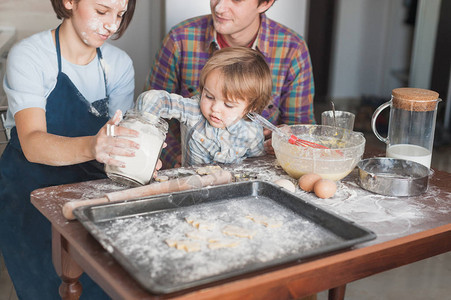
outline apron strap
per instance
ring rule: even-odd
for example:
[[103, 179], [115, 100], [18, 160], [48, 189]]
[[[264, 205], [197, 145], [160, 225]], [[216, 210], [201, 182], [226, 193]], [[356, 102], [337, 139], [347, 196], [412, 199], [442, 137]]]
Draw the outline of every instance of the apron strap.
[[57, 27], [57, 28], [55, 32], [56, 50], [57, 54], [58, 66], [58, 73], [61, 73], [61, 53], [60, 46], [59, 35], [59, 31], [61, 24]]
[[106, 74], [104, 65], [102, 51], [101, 53], [100, 47], [96, 49], [98, 58], [99, 60], [100, 65], [102, 69], [104, 77], [104, 82], [105, 94], [108, 99], [109, 97], [109, 96], [107, 92], [107, 72]]

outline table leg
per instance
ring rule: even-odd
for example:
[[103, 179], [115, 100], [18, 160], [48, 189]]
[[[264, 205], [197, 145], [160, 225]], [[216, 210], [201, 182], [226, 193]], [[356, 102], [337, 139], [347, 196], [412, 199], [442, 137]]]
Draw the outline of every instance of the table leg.
[[342, 286], [337, 287], [330, 289], [329, 288], [328, 300], [343, 300], [345, 295], [346, 285], [342, 285]]
[[61, 278], [62, 282], [59, 288], [59, 293], [62, 299], [67, 300], [76, 300], [80, 298], [82, 291], [82, 287], [78, 279], [82, 275], [83, 269], [75, 262], [67, 251], [67, 242], [65, 238], [57, 231], [52, 224], [52, 260], [57, 274]]

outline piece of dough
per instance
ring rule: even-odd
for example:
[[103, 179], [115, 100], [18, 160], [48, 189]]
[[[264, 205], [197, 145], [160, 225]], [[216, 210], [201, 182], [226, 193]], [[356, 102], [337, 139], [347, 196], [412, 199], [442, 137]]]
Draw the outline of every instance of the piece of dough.
[[168, 181], [169, 179], [169, 177], [165, 175], [160, 175], [156, 177], [155, 180], [155, 181], [160, 182]]
[[185, 219], [187, 223], [191, 224], [194, 228], [196, 228], [200, 230], [213, 230], [215, 226], [215, 224], [211, 223], [201, 220], [197, 220], [190, 217], [186, 217]]
[[210, 165], [212, 166], [206, 166], [198, 168], [196, 171], [199, 175], [206, 175], [211, 174], [219, 171], [223, 169], [219, 166], [215, 165]]
[[227, 225], [227, 226], [223, 228], [222, 233], [226, 235], [239, 237], [242, 238], [247, 238], [252, 239], [255, 234], [255, 231], [250, 230], [236, 226], [231, 225]]
[[208, 239], [208, 243], [216, 243], [220, 241], [221, 239], [216, 237], [212, 237]]
[[169, 247], [171, 247], [175, 248], [179, 250], [183, 250], [187, 252], [193, 252], [200, 251], [201, 246], [200, 243], [196, 242], [197, 241], [179, 240], [175, 240], [170, 239], [166, 240], [166, 244], [167, 243]]
[[167, 239], [166, 241], [165, 239], [166, 244], [170, 247], [174, 247], [175, 249], [177, 242], [178, 241], [171, 239]]
[[263, 225], [270, 228], [277, 228], [281, 227], [283, 223], [281, 221], [269, 218], [267, 216], [255, 215], [250, 215], [245, 217], [247, 218], [255, 222], [255, 223]]
[[293, 193], [294, 193], [296, 189], [295, 186], [290, 180], [286, 179], [279, 179], [275, 181], [274, 182], [274, 183], [284, 188]]

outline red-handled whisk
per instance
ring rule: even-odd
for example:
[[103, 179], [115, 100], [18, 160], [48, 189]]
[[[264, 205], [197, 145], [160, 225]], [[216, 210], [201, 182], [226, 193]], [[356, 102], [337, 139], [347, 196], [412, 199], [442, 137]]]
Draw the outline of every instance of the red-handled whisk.
[[291, 144], [299, 146], [316, 148], [329, 149], [328, 147], [309, 141], [301, 139], [292, 134], [290, 135], [286, 133], [271, 123], [259, 114], [252, 112], [248, 113], [247, 114], [248, 118], [257, 123], [270, 130], [274, 132], [285, 139]]

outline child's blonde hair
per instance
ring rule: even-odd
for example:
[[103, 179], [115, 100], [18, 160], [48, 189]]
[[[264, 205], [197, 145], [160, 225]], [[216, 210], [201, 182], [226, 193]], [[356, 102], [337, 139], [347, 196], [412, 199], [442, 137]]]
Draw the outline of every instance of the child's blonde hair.
[[201, 71], [199, 88], [202, 95], [207, 76], [214, 70], [219, 70], [222, 75], [222, 92], [223, 96], [230, 100], [245, 100], [248, 104], [246, 108], [246, 112], [254, 112], [261, 113], [268, 104], [271, 99], [272, 85], [272, 80], [271, 73], [263, 55], [259, 52], [245, 47], [229, 47], [216, 51], [211, 57]]

